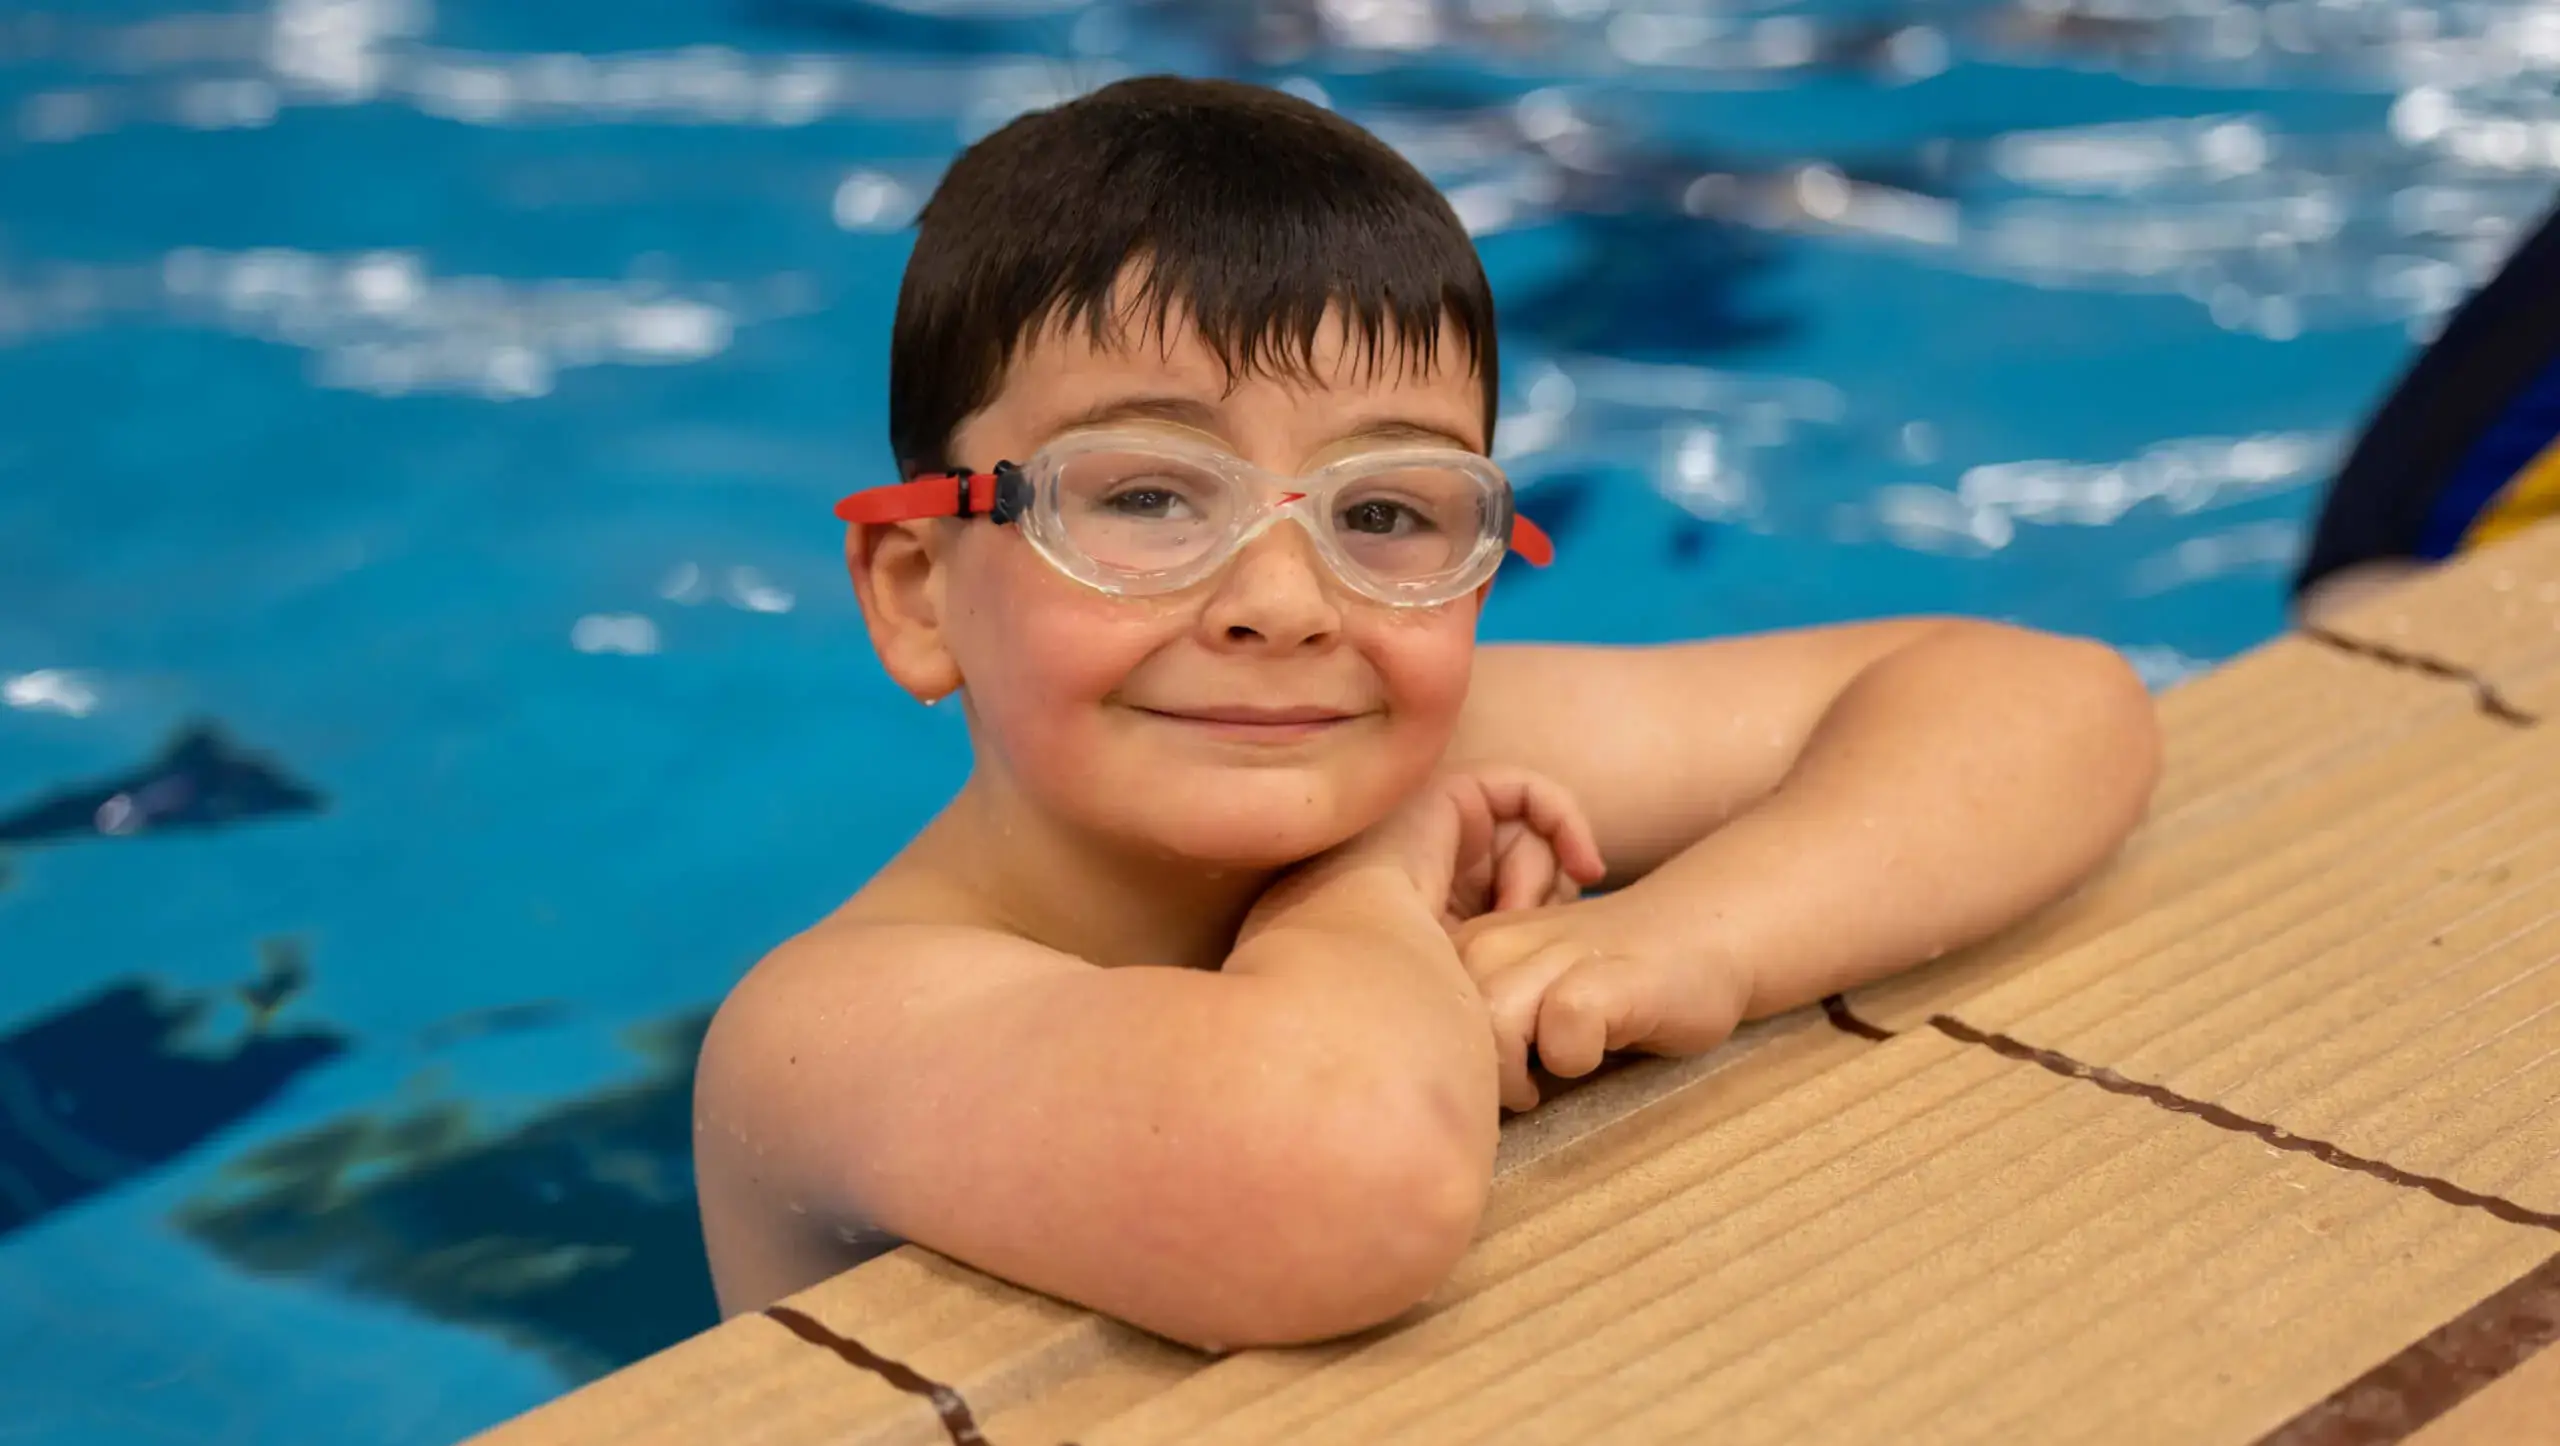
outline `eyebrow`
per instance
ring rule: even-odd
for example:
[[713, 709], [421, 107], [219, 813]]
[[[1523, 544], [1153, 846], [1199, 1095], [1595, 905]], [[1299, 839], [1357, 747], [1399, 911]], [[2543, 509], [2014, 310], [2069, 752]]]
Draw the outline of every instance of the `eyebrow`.
[[[1107, 400], [1057, 421], [1046, 432], [1050, 435], [1126, 421], [1141, 420], [1167, 422], [1218, 435], [1222, 418], [1219, 408], [1193, 397], [1174, 395], [1143, 395]], [[1474, 453], [1482, 450], [1477, 444], [1447, 428], [1408, 418], [1386, 417], [1363, 422], [1335, 440], [1411, 442], [1451, 446]]]
[[1169, 422], [1215, 433], [1220, 419], [1218, 408], [1194, 398], [1174, 395], [1141, 395], [1107, 400], [1058, 421], [1049, 429], [1053, 432], [1063, 432], [1129, 420], [1151, 420]]

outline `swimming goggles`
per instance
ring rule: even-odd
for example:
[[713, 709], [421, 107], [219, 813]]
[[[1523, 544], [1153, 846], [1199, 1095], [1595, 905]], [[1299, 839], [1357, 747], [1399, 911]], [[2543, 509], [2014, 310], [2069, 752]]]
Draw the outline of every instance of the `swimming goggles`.
[[1491, 460], [1457, 448], [1407, 447], [1359, 454], [1296, 478], [1275, 475], [1211, 446], [1144, 432], [1096, 430], [1056, 438], [1023, 463], [999, 462], [991, 472], [942, 474], [858, 492], [835, 505], [835, 516], [850, 524], [982, 516], [1017, 525], [1045, 559], [1068, 577], [1108, 594], [1148, 597], [1183, 590], [1217, 573], [1249, 542], [1283, 518], [1300, 522], [1339, 579], [1367, 598], [1395, 606], [1430, 606], [1450, 601], [1488, 582], [1510, 549], [1537, 567], [1552, 560], [1552, 543], [1536, 525], [1515, 512], [1509, 480]]

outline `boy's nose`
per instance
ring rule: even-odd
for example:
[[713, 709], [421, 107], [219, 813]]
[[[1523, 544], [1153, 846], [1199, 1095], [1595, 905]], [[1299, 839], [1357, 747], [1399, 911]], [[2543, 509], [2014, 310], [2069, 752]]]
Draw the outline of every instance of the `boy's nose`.
[[1292, 649], [1328, 640], [1339, 631], [1341, 620], [1338, 602], [1324, 575], [1325, 563], [1305, 528], [1293, 518], [1284, 518], [1247, 543], [1219, 577], [1202, 619], [1220, 643]]

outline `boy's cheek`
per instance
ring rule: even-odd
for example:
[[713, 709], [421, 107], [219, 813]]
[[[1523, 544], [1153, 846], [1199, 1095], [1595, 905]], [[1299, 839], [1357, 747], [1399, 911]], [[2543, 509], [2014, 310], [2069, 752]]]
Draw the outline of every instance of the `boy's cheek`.
[[1394, 619], [1383, 625], [1366, 649], [1386, 686], [1392, 708], [1402, 722], [1438, 736], [1435, 744], [1424, 738], [1415, 744], [1431, 751], [1433, 766], [1453, 735], [1470, 686], [1475, 645], [1473, 607], [1462, 604]]
[[1026, 560], [1041, 571], [1031, 574], [1024, 558], [1004, 557], [970, 593], [968, 609], [954, 643], [964, 675], [981, 699], [1000, 691], [1030, 712], [1098, 701], [1115, 690], [1158, 640], [1134, 627], [1125, 607], [1057, 577], [1034, 557]]

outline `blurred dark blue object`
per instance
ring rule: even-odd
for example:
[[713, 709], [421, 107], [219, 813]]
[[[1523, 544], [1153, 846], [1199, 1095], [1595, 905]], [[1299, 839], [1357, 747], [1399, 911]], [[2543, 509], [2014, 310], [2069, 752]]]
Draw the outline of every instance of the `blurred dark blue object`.
[[[166, 1164], [267, 1103], [300, 1074], [342, 1053], [348, 1041], [330, 1029], [305, 1026], [276, 1034], [257, 1028], [229, 1047], [208, 1050], [190, 1040], [213, 1005], [205, 996], [168, 996], [139, 981], [123, 981], [0, 1036], [0, 1236], [17, 1230], [63, 1208]], [[244, 1000], [254, 1018], [272, 1011], [295, 984], [293, 965], [270, 968]]]
[[326, 804], [321, 794], [289, 778], [271, 761], [235, 747], [213, 724], [197, 723], [184, 727], [153, 759], [133, 771], [89, 784], [71, 785], [0, 818], [0, 842], [35, 843], [91, 836], [126, 836], [152, 831], [213, 828], [266, 816], [319, 812]]

